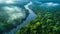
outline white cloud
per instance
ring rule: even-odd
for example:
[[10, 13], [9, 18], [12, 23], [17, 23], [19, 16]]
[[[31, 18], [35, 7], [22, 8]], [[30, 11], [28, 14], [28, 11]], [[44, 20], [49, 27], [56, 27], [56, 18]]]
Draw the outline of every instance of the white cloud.
[[12, 0], [7, 0], [5, 1], [7, 4], [12, 3], [16, 3]]
[[23, 10], [21, 8], [14, 6], [12, 6], [8, 7], [10, 6], [6, 6], [2, 8], [7, 11], [9, 13], [11, 13], [13, 11], [21, 12]]
[[4, 3], [6, 1], [4, 0], [0, 0], [0, 3]]
[[56, 6], [60, 5], [59, 3], [47, 2], [49, 3], [44, 3], [40, 5], [42, 6]]
[[1, 3], [5, 4], [3, 3], [9, 4], [13, 4], [19, 2], [24, 2], [26, 0], [0, 0], [0, 5]]
[[13, 1], [17, 1], [15, 0], [0, 0], [0, 3], [7, 3], [5, 4], [16, 3]]
[[24, 18], [26, 14], [25, 15], [25, 10], [24, 12], [21, 8], [14, 6], [10, 7], [6, 6], [2, 8], [7, 12], [10, 17], [9, 20], [13, 20], [19, 18]]
[[45, 3], [46, 5], [51, 6], [56, 6], [60, 4], [51, 2], [49, 3]]

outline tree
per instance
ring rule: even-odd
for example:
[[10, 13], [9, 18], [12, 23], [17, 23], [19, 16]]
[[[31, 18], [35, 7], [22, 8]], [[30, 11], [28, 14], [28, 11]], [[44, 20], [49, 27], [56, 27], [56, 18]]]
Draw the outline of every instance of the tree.
[[[37, 13], [37, 17], [33, 20], [29, 22], [26, 26], [22, 27], [21, 28], [20, 30], [15, 33], [18, 34], [60, 34], [60, 9], [58, 8], [59, 9], [51, 10], [47, 10], [47, 8], [44, 12], [46, 13], [41, 12], [37, 10], [36, 13], [37, 11], [36, 15]], [[43, 11], [43, 10], [42, 9], [42, 11]]]

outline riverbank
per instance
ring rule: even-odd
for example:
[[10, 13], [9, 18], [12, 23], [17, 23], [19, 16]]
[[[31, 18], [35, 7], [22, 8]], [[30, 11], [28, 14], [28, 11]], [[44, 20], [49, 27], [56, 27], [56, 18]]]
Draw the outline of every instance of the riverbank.
[[19, 30], [20, 30], [21, 25], [22, 26], [24, 26], [28, 23], [26, 22], [32, 20], [35, 18], [36, 14], [30, 9], [29, 10], [29, 5], [31, 5], [33, 3], [31, 2], [26, 5], [24, 5], [25, 9], [29, 11], [29, 16], [25, 19], [27, 20], [23, 21], [24, 22], [16, 27], [18, 28], [15, 28], [8, 33], [5, 34], [14, 34]]

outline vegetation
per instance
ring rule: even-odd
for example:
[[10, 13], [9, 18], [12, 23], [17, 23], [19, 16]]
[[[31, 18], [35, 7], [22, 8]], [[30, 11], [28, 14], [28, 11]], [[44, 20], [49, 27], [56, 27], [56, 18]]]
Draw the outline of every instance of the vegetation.
[[[26, 9], [25, 11], [25, 7], [23, 10], [23, 8], [19, 9], [20, 8], [19, 6], [18, 10], [13, 7], [9, 6], [7, 6], [5, 7], [9, 7], [4, 9], [5, 6], [1, 6], [0, 7], [0, 34], [4, 33], [5, 32], [9, 32], [11, 29], [16, 28], [17, 25], [21, 24], [22, 21], [26, 18], [28, 13]], [[19, 12], [22, 13], [24, 13], [24, 16], [20, 17], [22, 16], [18, 16], [20, 15]], [[14, 10], [9, 9], [12, 8]], [[6, 11], [6, 9], [7, 9], [7, 10]], [[21, 10], [21, 11], [20, 12], [20, 10]]]
[[15, 33], [18, 34], [60, 34], [60, 8], [54, 8], [56, 9], [52, 8], [54, 9], [50, 8], [49, 9], [47, 8], [48, 9], [44, 8], [40, 8], [42, 9], [41, 11], [39, 7], [39, 11], [36, 7], [34, 10], [37, 15], [37, 16], [34, 20], [30, 21], [29, 21], [27, 25], [23, 27], [20, 27], [22, 28]]

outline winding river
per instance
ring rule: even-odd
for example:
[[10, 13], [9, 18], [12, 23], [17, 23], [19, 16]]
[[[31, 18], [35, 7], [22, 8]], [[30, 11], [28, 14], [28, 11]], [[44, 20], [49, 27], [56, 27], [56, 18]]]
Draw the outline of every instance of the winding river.
[[29, 10], [29, 6], [33, 3], [31, 2], [29, 3], [25, 5], [24, 4], [25, 9], [29, 11], [29, 14], [25, 21], [24, 20], [22, 24], [17, 26], [17, 28], [15, 28], [9, 32], [7, 33], [4, 34], [15, 34], [16, 31], [20, 30], [20, 26], [25, 26], [28, 22], [27, 21], [33, 20], [36, 16], [36, 15], [30, 8]]

